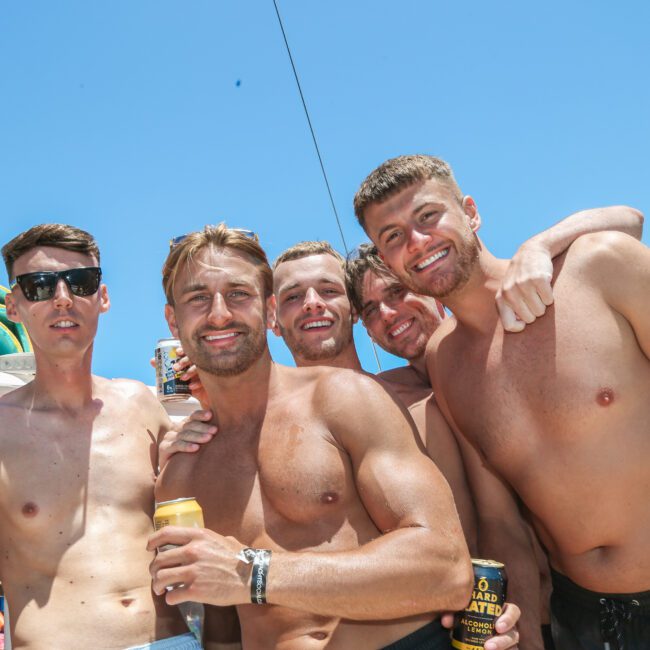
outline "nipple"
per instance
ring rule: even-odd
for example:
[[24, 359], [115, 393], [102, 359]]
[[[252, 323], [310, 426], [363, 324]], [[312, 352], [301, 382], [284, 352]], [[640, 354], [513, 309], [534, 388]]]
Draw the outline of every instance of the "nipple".
[[36, 516], [39, 510], [38, 506], [32, 502], [27, 502], [22, 509], [22, 514], [26, 517], [30, 518]]
[[120, 601], [122, 605], [122, 606], [126, 608], [130, 606], [133, 603], [135, 599], [133, 598], [124, 598]]
[[596, 400], [599, 405], [604, 406], [609, 406], [614, 400], [614, 391], [610, 388], [603, 388], [598, 392]]
[[337, 493], [333, 492], [326, 492], [321, 495], [320, 500], [323, 504], [328, 504], [335, 503], [338, 501], [339, 497]]

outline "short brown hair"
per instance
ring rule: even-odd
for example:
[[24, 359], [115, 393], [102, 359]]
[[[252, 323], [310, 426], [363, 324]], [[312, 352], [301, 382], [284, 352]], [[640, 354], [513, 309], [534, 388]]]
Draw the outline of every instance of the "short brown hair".
[[451, 187], [458, 200], [462, 202], [463, 196], [450, 167], [443, 159], [428, 155], [418, 154], [401, 156], [387, 160], [368, 175], [361, 185], [354, 198], [354, 211], [361, 226], [365, 229], [365, 211], [370, 204], [383, 202], [407, 187], [417, 182], [433, 178]]
[[13, 270], [14, 264], [17, 259], [34, 248], [42, 246], [48, 246], [81, 253], [90, 256], [94, 256], [97, 260], [98, 266], [100, 261], [100, 254], [98, 246], [94, 237], [85, 231], [70, 225], [54, 223], [47, 223], [35, 226], [26, 231], [22, 232], [2, 247], [2, 254], [10, 281], [14, 281]]
[[362, 308], [364, 303], [362, 290], [363, 282], [366, 272], [369, 271], [379, 276], [384, 276], [395, 278], [394, 274], [385, 265], [379, 256], [378, 251], [375, 245], [370, 243], [366, 243], [360, 245], [347, 259], [345, 269], [347, 293], [351, 302], [358, 314], [361, 314]]
[[332, 256], [336, 259], [344, 266], [345, 260], [343, 256], [339, 253], [326, 241], [304, 241], [298, 243], [282, 252], [277, 258], [273, 264], [274, 271], [280, 264], [284, 262], [321, 254], [328, 254]]
[[218, 225], [206, 225], [203, 230], [191, 233], [183, 237], [177, 244], [172, 246], [162, 269], [162, 282], [168, 304], [173, 305], [173, 289], [180, 267], [187, 263], [204, 248], [213, 247], [220, 249], [231, 249], [242, 253], [254, 264], [258, 267], [262, 276], [264, 292], [266, 297], [270, 296], [272, 292], [272, 272], [265, 253], [260, 245], [257, 235], [237, 229], [228, 228], [223, 222]]

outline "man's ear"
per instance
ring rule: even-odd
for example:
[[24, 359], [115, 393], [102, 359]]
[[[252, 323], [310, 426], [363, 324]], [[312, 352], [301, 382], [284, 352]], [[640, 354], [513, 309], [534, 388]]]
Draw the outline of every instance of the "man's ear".
[[463, 210], [468, 217], [469, 218], [470, 226], [473, 232], [477, 232], [479, 230], [481, 223], [481, 218], [476, 204], [474, 200], [470, 195], [466, 195], [462, 201]]
[[100, 297], [100, 313], [105, 313], [109, 310], [110, 306], [110, 299], [108, 293], [106, 284], [101, 284], [99, 289]]
[[16, 303], [15, 302], [15, 297], [12, 292], [5, 294], [5, 304], [7, 316], [10, 320], [17, 323], [21, 322], [20, 316], [19, 316]]
[[273, 331], [276, 336], [280, 336], [279, 329], [277, 322], [277, 303], [275, 295], [271, 294], [266, 300], [266, 324], [267, 328]]
[[386, 260], [383, 254], [380, 252], [378, 247], [376, 247], [377, 249], [377, 253], [379, 257], [383, 263], [388, 269], [392, 271], [392, 269], [388, 262]]
[[175, 311], [173, 306], [166, 304], [165, 307], [165, 318], [167, 321], [170, 331], [175, 338], [180, 339], [178, 327], [176, 322]]

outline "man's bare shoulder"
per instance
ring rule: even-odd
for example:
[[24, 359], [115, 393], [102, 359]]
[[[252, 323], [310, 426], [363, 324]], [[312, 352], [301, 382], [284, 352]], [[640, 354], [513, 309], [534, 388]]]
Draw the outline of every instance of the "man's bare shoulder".
[[599, 282], [606, 280], [617, 267], [623, 269], [627, 263], [628, 257], [631, 252], [645, 251], [650, 256], [650, 251], [645, 245], [631, 236], [620, 232], [606, 231], [604, 232], [592, 233], [581, 236], [571, 245], [564, 256], [560, 256], [554, 260], [556, 274], [564, 273], [580, 274], [581, 280], [592, 280]]
[[437, 349], [441, 342], [450, 336], [456, 331], [458, 323], [454, 316], [444, 319], [440, 325], [436, 329], [430, 338], [427, 345], [427, 353], [433, 349]]
[[132, 405], [144, 410], [150, 410], [152, 414], [163, 414], [164, 410], [160, 403], [150, 389], [145, 385], [139, 381], [128, 379], [110, 379], [94, 376], [93, 378], [95, 391], [97, 396], [107, 401], [107, 405], [111, 406], [115, 403], [123, 405]]
[[421, 384], [421, 381], [417, 374], [411, 366], [407, 365], [405, 366], [399, 367], [383, 371], [377, 374], [376, 377], [390, 384], [396, 384], [408, 386], [417, 385]]
[[4, 409], [8, 410], [27, 407], [31, 399], [32, 391], [32, 382], [27, 383], [27, 384], [16, 386], [16, 388], [6, 393], [0, 397], [0, 412]]

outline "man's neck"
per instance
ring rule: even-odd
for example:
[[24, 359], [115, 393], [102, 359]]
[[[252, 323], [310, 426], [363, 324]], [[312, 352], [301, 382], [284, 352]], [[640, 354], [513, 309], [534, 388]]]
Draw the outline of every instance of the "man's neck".
[[241, 425], [242, 421], [258, 418], [263, 419], [269, 400], [272, 396], [271, 387], [275, 366], [267, 349], [259, 359], [243, 372], [237, 375], [229, 376], [218, 375], [199, 370], [199, 376], [208, 396], [209, 403], [218, 426], [224, 430]]
[[419, 357], [415, 358], [408, 361], [409, 366], [423, 383], [429, 384], [429, 380], [426, 365], [425, 354], [423, 354]]
[[439, 299], [443, 304], [451, 310], [457, 321], [465, 327], [479, 331], [487, 331], [492, 330], [498, 317], [498, 313], [495, 301], [496, 294], [510, 261], [498, 259], [483, 247], [478, 261], [473, 270], [469, 279], [463, 287], [450, 295]]
[[340, 353], [333, 357], [316, 360], [308, 360], [294, 355], [294, 360], [297, 367], [323, 366], [357, 370], [361, 371], [362, 367], [358, 356], [354, 342], [350, 342]]
[[69, 357], [55, 357], [47, 356], [35, 349], [36, 373], [32, 385], [35, 405], [42, 408], [50, 408], [73, 413], [79, 412], [89, 405], [94, 399], [93, 392], [94, 382], [91, 372], [92, 346], [81, 356]]

